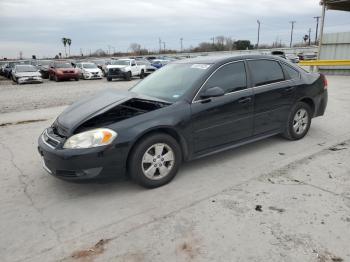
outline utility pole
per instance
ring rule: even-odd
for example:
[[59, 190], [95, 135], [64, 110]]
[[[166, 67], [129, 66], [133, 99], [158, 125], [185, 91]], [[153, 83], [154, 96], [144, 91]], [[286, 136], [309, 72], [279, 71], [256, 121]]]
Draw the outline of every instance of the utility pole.
[[213, 37], [209, 39], [212, 40], [213, 47], [215, 44], [215, 38]]
[[290, 49], [292, 47], [293, 37], [294, 23], [295, 25], [296, 21], [290, 21], [291, 25], [292, 24], [291, 30], [290, 45]]
[[181, 36], [180, 41], [181, 48], [180, 51], [181, 53], [183, 50], [183, 39]]
[[311, 43], [311, 28], [309, 28], [308, 35], [308, 44], [310, 47]]
[[260, 32], [260, 22], [261, 21], [257, 20], [258, 26], [258, 30], [257, 43], [256, 47], [258, 50], [259, 46]]
[[161, 48], [162, 50], [161, 45], [162, 47], [162, 41], [160, 37], [159, 40], [159, 53], [161, 53]]
[[318, 33], [318, 29], [320, 16], [316, 16], [312, 18], [316, 19], [316, 24], [315, 39], [315, 46], [317, 43]]
[[163, 43], [163, 47], [164, 53], [166, 48], [166, 43], [165, 42], [161, 42]]
[[324, 0], [320, 3], [322, 4], [322, 9], [321, 22], [320, 33], [320, 37], [318, 47], [318, 59], [320, 59], [321, 49], [321, 47], [323, 39], [323, 35], [324, 25], [326, 10], [326, 4]]

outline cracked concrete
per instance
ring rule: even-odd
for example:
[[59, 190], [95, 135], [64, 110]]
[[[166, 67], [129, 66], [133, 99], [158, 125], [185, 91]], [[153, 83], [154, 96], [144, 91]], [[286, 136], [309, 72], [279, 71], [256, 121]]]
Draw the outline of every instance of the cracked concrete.
[[[325, 117], [314, 119], [309, 135], [302, 140], [291, 142], [275, 137], [216, 155], [185, 164], [173, 182], [161, 188], [150, 190], [143, 189], [123, 178], [111, 183], [87, 183], [81, 184], [64, 182], [51, 177], [42, 170], [40, 157], [36, 151], [37, 139], [43, 129], [51, 123], [62, 108], [52, 108], [4, 114], [0, 115], [0, 123], [22, 121], [34, 117], [48, 121], [0, 127], [0, 254], [3, 261], [209, 261], [341, 261], [336, 259], [350, 260], [348, 245], [350, 233], [350, 149], [350, 89], [347, 77], [329, 77], [329, 106]], [[98, 254], [81, 258], [72, 255], [94, 247], [102, 239], [108, 239]], [[255, 205], [262, 205], [262, 212], [255, 211]], [[328, 150], [336, 145], [344, 150]]]

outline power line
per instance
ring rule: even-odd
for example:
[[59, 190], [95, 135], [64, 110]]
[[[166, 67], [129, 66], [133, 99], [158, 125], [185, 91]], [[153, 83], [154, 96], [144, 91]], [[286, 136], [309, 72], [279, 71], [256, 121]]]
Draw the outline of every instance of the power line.
[[293, 37], [294, 23], [295, 25], [296, 21], [290, 21], [290, 22], [292, 25], [291, 30], [290, 43], [290, 47], [292, 47]]

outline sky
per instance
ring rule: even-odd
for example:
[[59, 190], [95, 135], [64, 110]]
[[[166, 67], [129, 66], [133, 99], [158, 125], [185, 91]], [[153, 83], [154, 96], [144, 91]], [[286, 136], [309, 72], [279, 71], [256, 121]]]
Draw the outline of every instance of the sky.
[[[256, 0], [252, 1], [242, 0], [105, 0], [101, 1], [91, 0], [0, 0], [0, 57], [18, 58], [20, 50], [25, 58], [35, 54], [39, 57], [49, 57], [65, 51], [60, 38], [67, 37], [72, 39], [71, 54], [79, 55], [81, 51], [86, 54], [100, 48], [106, 50], [127, 52], [130, 44], [135, 42], [150, 50], [159, 50], [158, 38], [164, 41], [167, 48], [180, 50], [180, 38], [183, 38], [183, 45], [185, 49], [204, 41], [211, 41], [210, 38], [221, 35], [235, 39], [246, 39], [255, 44], [257, 40], [257, 18], [261, 21], [260, 44], [266, 43], [271, 44], [274, 40], [279, 40], [288, 45], [289, 43], [291, 26], [290, 21], [295, 21], [294, 42], [300, 42], [311, 27], [311, 38], [314, 38], [316, 21], [313, 17], [321, 14], [320, 0]], [[350, 31], [350, 12], [334, 11], [327, 11], [325, 32], [339, 32]]]

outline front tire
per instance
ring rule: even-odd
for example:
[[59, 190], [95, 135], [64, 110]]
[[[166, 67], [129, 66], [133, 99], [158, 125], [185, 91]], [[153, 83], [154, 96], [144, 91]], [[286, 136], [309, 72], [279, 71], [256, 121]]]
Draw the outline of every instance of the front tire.
[[297, 140], [301, 139], [307, 134], [309, 129], [311, 125], [312, 113], [312, 111], [309, 105], [303, 102], [297, 102], [292, 108], [288, 117], [288, 119], [286, 125], [285, 130], [282, 135], [284, 137], [287, 139], [292, 140]]
[[174, 138], [166, 134], [159, 133], [155, 133], [144, 138], [139, 142], [137, 144], [130, 154], [128, 162], [128, 170], [133, 180], [142, 186], [148, 188], [152, 188], [159, 187], [168, 183], [174, 178], [182, 162], [182, 154], [180, 146]]
[[131, 72], [127, 72], [125, 78], [127, 81], [131, 81], [131, 76], [132, 78]]
[[145, 75], [144, 70], [141, 70], [140, 77], [140, 79], [143, 79]]
[[61, 81], [60, 80], [56, 74], [54, 77], [54, 80], [57, 82]]

